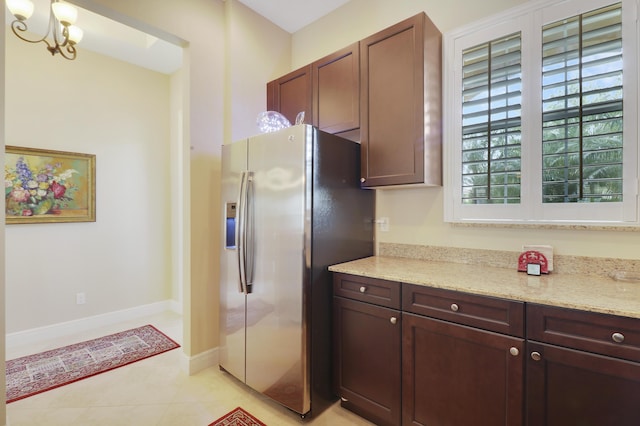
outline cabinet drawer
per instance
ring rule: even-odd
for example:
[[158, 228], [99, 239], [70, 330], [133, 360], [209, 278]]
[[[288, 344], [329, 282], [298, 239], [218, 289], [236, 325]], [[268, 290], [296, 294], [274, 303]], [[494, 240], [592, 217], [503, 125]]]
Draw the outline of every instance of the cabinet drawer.
[[400, 310], [401, 303], [400, 296], [400, 283], [398, 282], [346, 274], [338, 273], [334, 273], [334, 295], [365, 302]]
[[640, 319], [582, 311], [532, 304], [527, 304], [527, 339], [553, 344], [640, 362]]
[[405, 284], [403, 291], [403, 310], [414, 313], [483, 329], [520, 337], [524, 337], [524, 304], [519, 302], [440, 289], [423, 286]]

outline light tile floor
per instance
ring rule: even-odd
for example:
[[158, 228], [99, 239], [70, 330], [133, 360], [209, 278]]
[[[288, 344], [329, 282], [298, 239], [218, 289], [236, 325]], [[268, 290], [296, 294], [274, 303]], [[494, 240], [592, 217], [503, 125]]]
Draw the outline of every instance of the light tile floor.
[[[335, 404], [315, 418], [302, 419], [294, 413], [253, 391], [215, 366], [190, 376], [181, 370], [182, 349], [179, 348], [132, 364], [15, 402], [7, 405], [7, 426], [103, 426], [206, 426], [239, 405], [269, 426], [292, 425], [334, 426], [349, 425], [372, 425], [366, 421]], [[179, 315], [167, 312], [150, 317], [101, 328], [48, 342], [16, 348], [7, 348], [7, 360], [87, 340], [150, 323], [178, 342], [182, 343], [182, 320]]]

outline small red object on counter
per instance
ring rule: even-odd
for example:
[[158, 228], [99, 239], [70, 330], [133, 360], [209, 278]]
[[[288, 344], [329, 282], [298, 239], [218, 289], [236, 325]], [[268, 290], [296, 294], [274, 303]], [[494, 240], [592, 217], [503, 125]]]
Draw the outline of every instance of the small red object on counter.
[[536, 264], [540, 265], [540, 273], [549, 274], [548, 263], [545, 255], [538, 251], [525, 251], [519, 256], [518, 265], [518, 271], [527, 272], [527, 265], [532, 264]]

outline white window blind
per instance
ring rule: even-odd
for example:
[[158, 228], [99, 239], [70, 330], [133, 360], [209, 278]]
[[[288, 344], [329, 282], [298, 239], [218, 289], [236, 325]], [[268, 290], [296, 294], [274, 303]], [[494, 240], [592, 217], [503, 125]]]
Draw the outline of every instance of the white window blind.
[[462, 204], [500, 204], [520, 202], [521, 145], [521, 102], [522, 98], [521, 63], [521, 33], [516, 33], [466, 49], [462, 54]]
[[622, 12], [620, 3], [545, 25], [542, 31], [542, 203], [593, 202], [623, 202], [623, 63], [622, 40]]
[[640, 226], [640, 140], [638, 136], [640, 80], [640, 25], [638, 21], [640, 0], [533, 0], [500, 14], [445, 34], [444, 39], [445, 68], [444, 77], [444, 96], [445, 188], [445, 220], [449, 222], [606, 225], [629, 224]]

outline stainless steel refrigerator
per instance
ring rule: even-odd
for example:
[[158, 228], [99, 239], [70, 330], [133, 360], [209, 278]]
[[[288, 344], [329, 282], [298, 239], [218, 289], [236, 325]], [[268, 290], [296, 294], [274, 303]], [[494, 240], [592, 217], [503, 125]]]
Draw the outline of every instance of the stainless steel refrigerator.
[[286, 129], [249, 138], [222, 147], [222, 201], [224, 215], [221, 269], [220, 367], [251, 387], [303, 416], [319, 413], [336, 398], [332, 390], [331, 339], [332, 276], [327, 269], [328, 265], [373, 255], [374, 191], [360, 189], [360, 144], [321, 131], [309, 125], [297, 125]]

